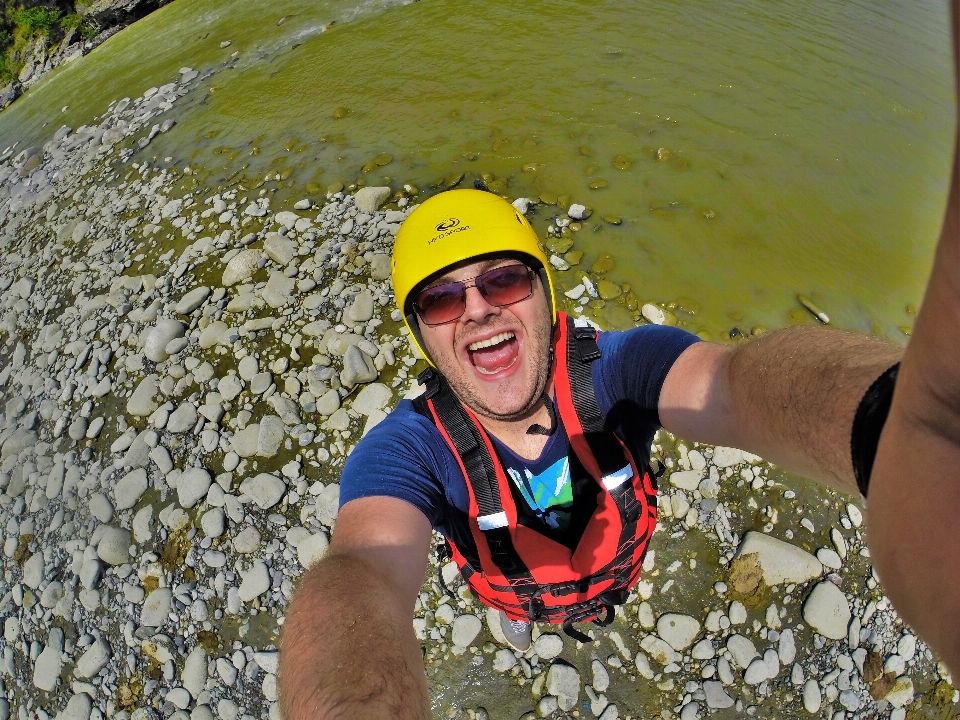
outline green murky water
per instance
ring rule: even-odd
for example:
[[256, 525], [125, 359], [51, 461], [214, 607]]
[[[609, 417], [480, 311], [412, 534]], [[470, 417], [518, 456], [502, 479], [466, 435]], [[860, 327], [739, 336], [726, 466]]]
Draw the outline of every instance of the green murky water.
[[[904, 340], [912, 318], [906, 307], [919, 303], [944, 202], [953, 115], [946, 8], [937, 1], [882, 8], [866, 3], [739, 4], [733, 7], [693, 2], [639, 5], [615, 3], [421, 3], [277, 2], [265, 7], [245, 0], [217, 3], [179, 0], [121, 33], [90, 55], [55, 73], [0, 116], [0, 139], [26, 144], [47, 138], [61, 122], [76, 127], [115, 100], [172, 80], [183, 65], [217, 72], [177, 110], [179, 125], [152, 145], [151, 152], [197, 169], [211, 181], [281, 175], [284, 193], [299, 196], [337, 182], [428, 186], [464, 172], [466, 183], [486, 172], [509, 196], [567, 197], [595, 208], [594, 221], [574, 236], [586, 269], [603, 250], [616, 260], [610, 278], [630, 283], [641, 301], [679, 301], [697, 314], [677, 313], [682, 322], [716, 336], [731, 329], [787, 325], [797, 292], [806, 293], [840, 325]], [[580, 278], [573, 272], [561, 275], [561, 285], [572, 287]], [[619, 227], [598, 222], [602, 214], [622, 217]], [[547, 226], [550, 206], [539, 208], [540, 225]], [[793, 322], [811, 320], [795, 310]]]

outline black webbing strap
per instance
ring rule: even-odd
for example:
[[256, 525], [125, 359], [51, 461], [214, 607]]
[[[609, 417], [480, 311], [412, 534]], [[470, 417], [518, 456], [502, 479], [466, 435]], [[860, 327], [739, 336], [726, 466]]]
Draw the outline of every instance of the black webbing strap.
[[[591, 328], [576, 328], [572, 319], [567, 318], [567, 368], [570, 382], [573, 404], [584, 433], [584, 437], [599, 467], [602, 478], [631, 465], [622, 446], [612, 431], [606, 429], [603, 416], [596, 400], [591, 369], [592, 362], [602, 356], [596, 341], [596, 332]], [[616, 505], [621, 516], [621, 528], [615, 565], [632, 562], [633, 551], [639, 542], [647, 542], [647, 533], [641, 538], [636, 537], [637, 527], [644, 506], [637, 497], [633, 482], [625, 482], [609, 492]]]
[[[430, 399], [436, 412], [436, 418], [450, 438], [466, 472], [466, 480], [472, 489], [481, 517], [502, 513], [503, 509], [494, 462], [476, 424], [472, 421], [441, 375], [434, 373], [427, 383], [436, 383]], [[507, 526], [482, 531], [490, 551], [493, 562], [518, 593], [532, 590], [537, 584], [514, 548], [512, 537]]]
[[596, 400], [591, 369], [592, 362], [602, 356], [596, 341], [596, 332], [591, 328], [580, 328], [575, 326], [573, 320], [567, 317], [567, 368], [574, 407], [583, 430], [584, 436], [600, 469], [602, 477], [614, 473], [629, 464], [621, 446], [614, 434], [605, 428], [604, 419]]

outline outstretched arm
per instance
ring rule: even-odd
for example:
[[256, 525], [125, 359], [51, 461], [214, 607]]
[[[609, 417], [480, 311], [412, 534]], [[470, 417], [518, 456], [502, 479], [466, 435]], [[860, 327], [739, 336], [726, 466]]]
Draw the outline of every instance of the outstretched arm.
[[854, 333], [810, 327], [790, 328], [766, 334], [734, 348], [700, 342], [687, 349], [675, 362], [663, 384], [659, 405], [660, 418], [667, 431], [692, 440], [740, 448], [755, 453], [787, 470], [825, 483], [849, 495], [858, 493], [853, 472], [850, 443], [852, 423], [860, 401], [875, 379], [900, 359], [903, 351], [894, 344]]
[[[929, 284], [902, 366], [888, 419], [881, 436], [869, 494], [868, 539], [876, 569], [897, 610], [951, 668], [955, 678], [960, 677], [960, 533], [956, 530], [960, 511], [960, 145], [955, 151], [952, 180], [946, 215]], [[953, 0], [954, 58], [960, 83], [960, 2]]]
[[355, 499], [341, 508], [330, 551], [303, 579], [290, 607], [283, 630], [279, 674], [281, 711], [285, 720], [323, 720], [364, 718], [390, 720], [425, 720], [431, 717], [421, 649], [411, 626], [415, 601], [423, 581], [431, 535], [430, 523], [420, 510], [402, 500], [386, 497]]

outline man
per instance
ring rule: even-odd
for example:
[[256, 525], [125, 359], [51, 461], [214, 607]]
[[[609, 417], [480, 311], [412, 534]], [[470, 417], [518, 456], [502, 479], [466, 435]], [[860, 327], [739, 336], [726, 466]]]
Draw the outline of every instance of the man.
[[[770, 333], [733, 348], [698, 341], [681, 331], [646, 327], [592, 339], [555, 317], [549, 276], [524, 220], [491, 196], [476, 201], [471, 191], [447, 192], [422, 204], [403, 224], [394, 251], [394, 290], [418, 344], [442, 376], [428, 381], [428, 400], [403, 404], [359, 444], [344, 470], [342, 507], [329, 553], [303, 579], [285, 622], [280, 673], [282, 711], [288, 720], [328, 718], [429, 718], [430, 708], [420, 650], [410, 622], [424, 575], [433, 522], [454, 542], [456, 558], [473, 589], [513, 621], [531, 615], [562, 622], [563, 594], [539, 603], [538, 585], [564, 579], [546, 571], [574, 572], [580, 542], [607, 554], [610, 537], [577, 514], [583, 503], [612, 522], [624, 518], [623, 488], [632, 488], [639, 503], [649, 486], [643, 442], [658, 424], [683, 438], [746, 449], [780, 466], [852, 494], [869, 490], [868, 539], [876, 568], [899, 613], [957, 674], [960, 670], [960, 535], [954, 529], [960, 510], [960, 170], [960, 150], [956, 150], [946, 216], [927, 293], [907, 352], [873, 338], [815, 328], [793, 328]], [[647, 527], [638, 516], [626, 557], [605, 557], [628, 575], [605, 580], [613, 593], [630, 582]], [[574, 601], [588, 604], [570, 620], [603, 619], [617, 597], [577, 586]], [[629, 478], [604, 470], [613, 454], [610, 430], [630, 465]], [[954, 58], [957, 62], [960, 0], [952, 2]], [[513, 643], [522, 644], [527, 627], [508, 625]], [[477, 571], [515, 582], [485, 584]], [[515, 562], [563, 557], [555, 566]], [[578, 472], [560, 472], [566, 443], [566, 457]], [[483, 476], [501, 492], [483, 495]], [[592, 401], [602, 420], [584, 416]]]

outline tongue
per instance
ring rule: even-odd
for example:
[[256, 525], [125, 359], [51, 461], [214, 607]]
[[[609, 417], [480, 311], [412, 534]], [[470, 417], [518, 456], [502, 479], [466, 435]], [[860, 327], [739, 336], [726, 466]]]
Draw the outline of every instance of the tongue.
[[516, 360], [519, 350], [515, 337], [495, 345], [470, 352], [471, 360], [480, 371], [490, 374], [510, 366]]

